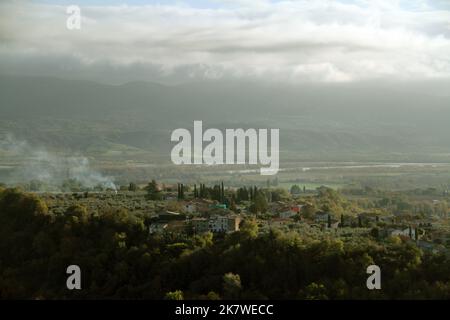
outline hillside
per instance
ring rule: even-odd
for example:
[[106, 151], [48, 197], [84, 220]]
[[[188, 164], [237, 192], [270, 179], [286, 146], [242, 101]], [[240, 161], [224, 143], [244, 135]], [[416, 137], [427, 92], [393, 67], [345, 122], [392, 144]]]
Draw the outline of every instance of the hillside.
[[312, 85], [295, 87], [233, 82], [223, 82], [193, 83], [170, 86], [152, 83], [136, 82], [118, 86], [78, 80], [67, 80], [45, 77], [23, 77], [2, 75], [0, 79], [0, 132], [12, 134], [19, 139], [57, 151], [83, 153], [94, 157], [113, 158], [118, 156], [133, 159], [138, 156], [150, 161], [156, 159], [168, 162], [171, 147], [170, 134], [174, 129], [181, 127], [192, 128], [193, 120], [203, 120], [205, 126], [221, 128], [280, 128], [280, 138], [281, 158], [292, 160], [313, 160], [434, 161], [448, 161], [450, 141], [450, 130], [446, 122], [450, 115], [450, 98], [429, 92], [419, 92], [412, 86], [400, 91], [391, 90], [388, 84], [375, 86], [368, 84], [356, 86], [339, 85], [317, 86]]

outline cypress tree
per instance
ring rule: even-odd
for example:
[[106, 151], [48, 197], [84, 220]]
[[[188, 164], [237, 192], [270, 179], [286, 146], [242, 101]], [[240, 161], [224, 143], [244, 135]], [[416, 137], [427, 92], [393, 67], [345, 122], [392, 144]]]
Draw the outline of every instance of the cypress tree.
[[206, 196], [205, 184], [201, 184], [200, 187], [201, 187], [200, 196], [201, 198], [205, 198]]

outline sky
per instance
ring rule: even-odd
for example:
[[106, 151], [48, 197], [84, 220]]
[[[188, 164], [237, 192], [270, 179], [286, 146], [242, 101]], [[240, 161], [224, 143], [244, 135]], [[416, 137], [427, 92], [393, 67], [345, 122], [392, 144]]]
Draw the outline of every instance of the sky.
[[[103, 1], [5, 0], [0, 2], [0, 73], [28, 75], [46, 75], [69, 78], [79, 78], [111, 83], [135, 81], [179, 82], [224, 79], [246, 79], [258, 81], [296, 84], [308, 82], [319, 83], [356, 83], [366, 81], [448, 81], [450, 77], [450, 1], [348, 0], [336, 1], [312, 0], [281, 1], [259, 0], [129, 1], [111, 0]], [[67, 5], [78, 5], [81, 10], [81, 30], [67, 30]]]

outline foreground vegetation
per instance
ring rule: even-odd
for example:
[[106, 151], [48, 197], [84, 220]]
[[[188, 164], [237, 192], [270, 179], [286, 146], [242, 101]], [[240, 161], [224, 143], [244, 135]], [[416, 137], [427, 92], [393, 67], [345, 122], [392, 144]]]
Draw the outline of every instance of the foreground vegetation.
[[[411, 299], [450, 299], [450, 261], [445, 252], [424, 252], [412, 242], [396, 236], [382, 241], [374, 235], [344, 237], [328, 232], [304, 233], [297, 230], [282, 232], [276, 229], [261, 232], [255, 219], [249, 215], [241, 225], [240, 231], [228, 234], [207, 233], [192, 235], [172, 233], [148, 235], [145, 217], [123, 209], [105, 208], [94, 213], [79, 205], [72, 205], [62, 213], [55, 213], [49, 210], [45, 202], [37, 196], [14, 189], [0, 190], [0, 298], [50, 299], [70, 298], [185, 299]], [[72, 264], [80, 265], [82, 272], [82, 290], [69, 291], [66, 287], [66, 267]], [[372, 264], [378, 264], [382, 271], [382, 290], [368, 290], [366, 286], [366, 267]]]

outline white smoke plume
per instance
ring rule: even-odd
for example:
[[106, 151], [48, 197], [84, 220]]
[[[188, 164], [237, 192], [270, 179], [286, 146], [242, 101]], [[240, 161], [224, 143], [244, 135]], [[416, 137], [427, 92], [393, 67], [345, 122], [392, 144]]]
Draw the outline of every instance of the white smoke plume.
[[117, 190], [112, 178], [104, 175], [91, 167], [88, 158], [81, 156], [64, 156], [49, 152], [45, 148], [30, 145], [27, 141], [17, 139], [11, 134], [0, 135], [0, 152], [10, 159], [16, 159], [17, 165], [14, 169], [8, 182], [12, 184], [36, 182], [40, 183], [45, 191], [58, 191], [63, 190], [65, 185], [72, 183], [84, 189], [94, 189], [96, 188]]

